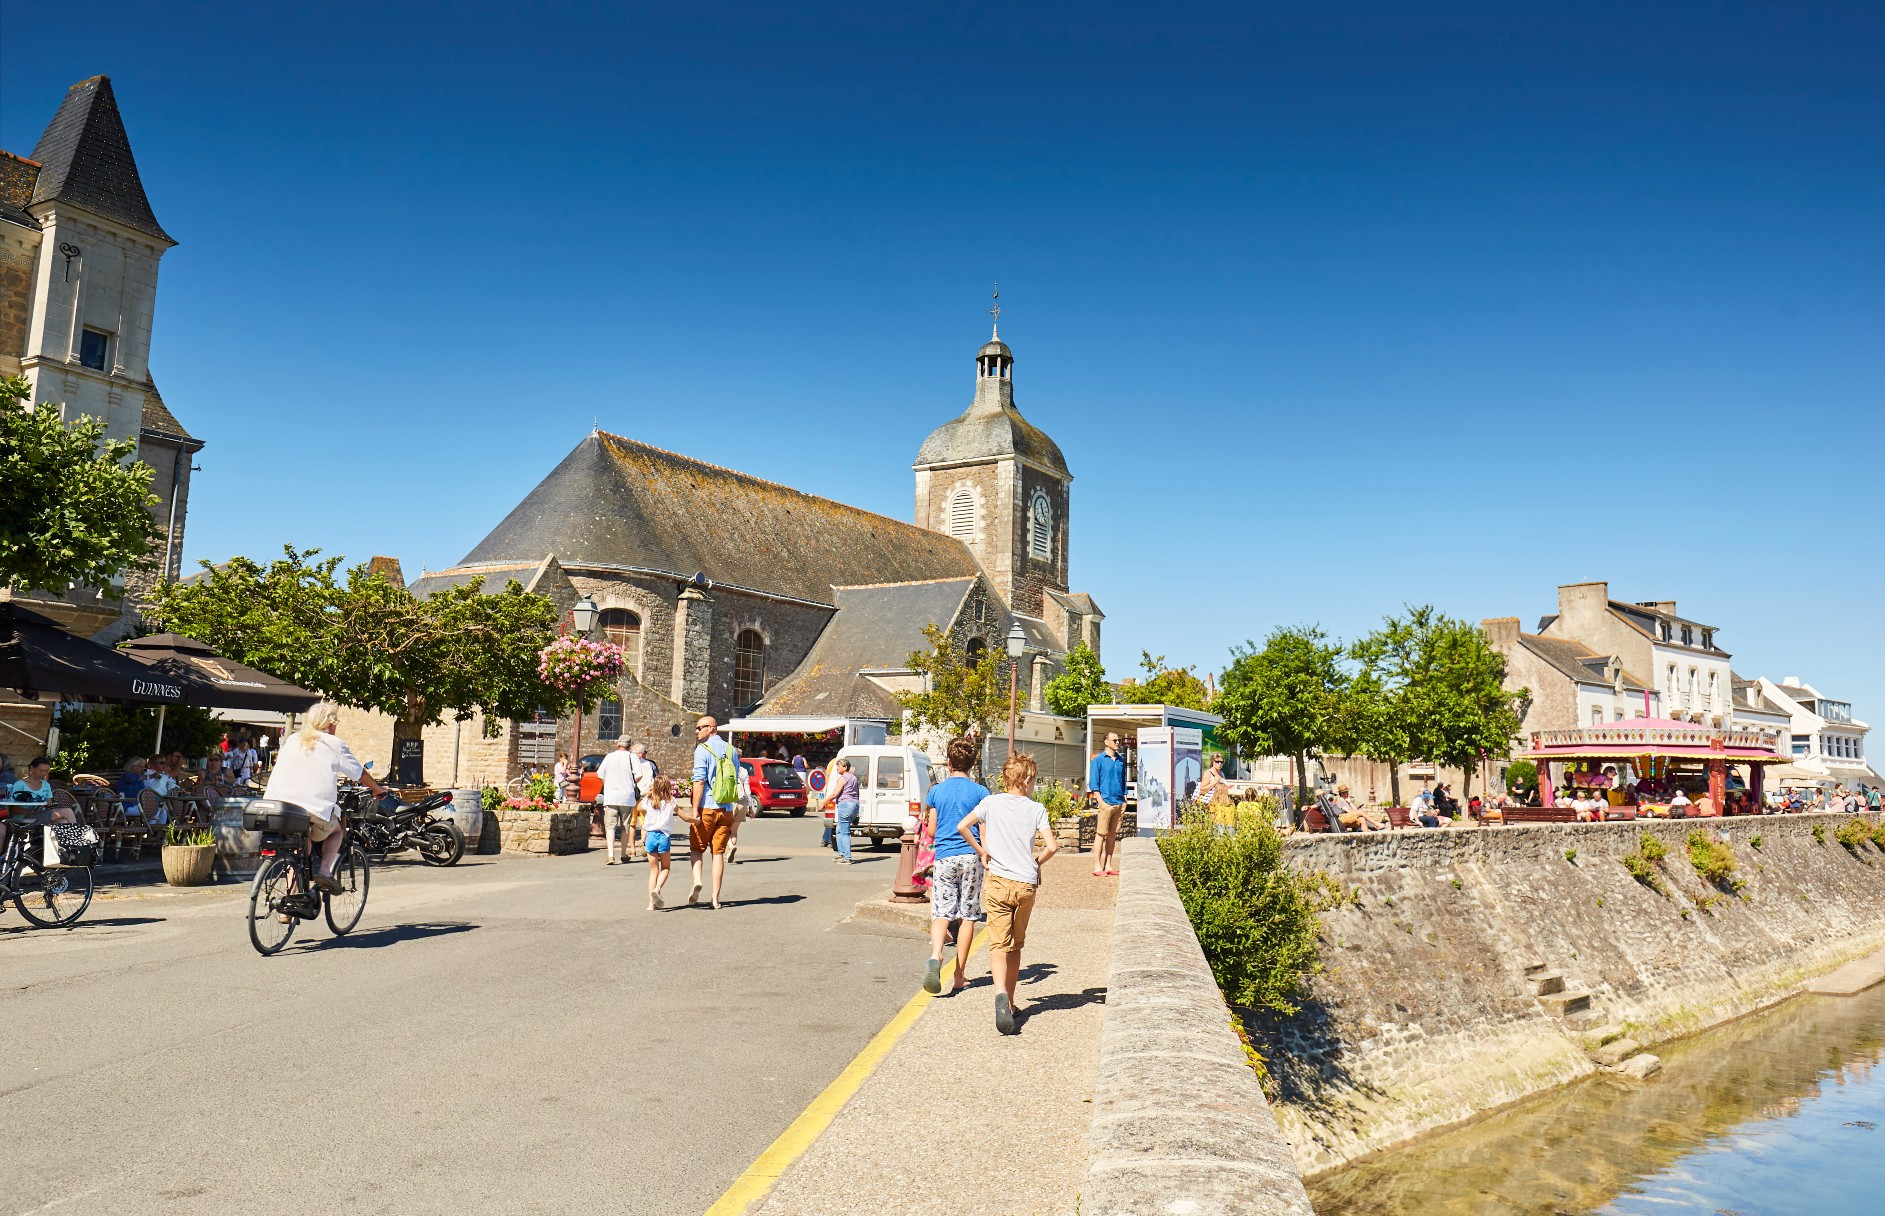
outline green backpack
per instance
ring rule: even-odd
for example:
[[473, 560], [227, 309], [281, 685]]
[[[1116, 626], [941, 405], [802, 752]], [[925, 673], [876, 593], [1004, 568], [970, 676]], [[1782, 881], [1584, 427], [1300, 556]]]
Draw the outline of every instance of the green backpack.
[[733, 749], [729, 742], [724, 752], [716, 754], [716, 762], [710, 789], [710, 796], [713, 802], [722, 806], [732, 805], [739, 801], [739, 765]]

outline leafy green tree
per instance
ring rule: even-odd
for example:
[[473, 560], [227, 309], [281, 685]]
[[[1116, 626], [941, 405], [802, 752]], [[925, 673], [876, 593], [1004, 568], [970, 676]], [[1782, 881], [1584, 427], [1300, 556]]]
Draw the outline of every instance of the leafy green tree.
[[65, 423], [55, 405], [29, 408], [30, 384], [24, 377], [0, 378], [0, 586], [61, 592], [71, 583], [108, 588], [113, 577], [149, 558], [162, 533], [151, 511], [158, 504], [150, 490], [154, 471], [146, 464], [130, 462], [138, 447], [135, 439], [107, 441], [105, 420], [85, 415]]
[[895, 693], [895, 701], [910, 714], [913, 726], [952, 737], [959, 735], [985, 739], [991, 724], [1007, 716], [1010, 695], [1002, 663], [991, 650], [973, 663], [938, 626], [930, 625], [924, 631], [931, 649], [911, 653], [907, 666], [924, 677], [923, 691]]
[[1528, 801], [1536, 791], [1538, 786], [1538, 770], [1536, 764], [1528, 759], [1520, 759], [1509, 765], [1505, 773], [1505, 782], [1508, 789], [1522, 799]]
[[1053, 713], [1068, 717], [1084, 717], [1089, 705], [1110, 703], [1114, 693], [1098, 655], [1083, 641], [1078, 643], [1067, 653], [1064, 673], [1047, 683], [1043, 691], [1044, 699]]
[[1121, 704], [1161, 704], [1200, 710], [1206, 709], [1210, 690], [1192, 667], [1178, 668], [1170, 667], [1164, 655], [1155, 657], [1142, 650], [1142, 679], [1127, 678], [1115, 690]]
[[315, 561], [319, 550], [299, 552], [291, 547], [267, 567], [240, 556], [188, 582], [163, 584], [154, 589], [145, 613], [163, 627], [200, 640], [225, 655], [354, 707], [394, 716], [396, 740], [419, 737], [421, 728], [450, 714], [462, 721], [482, 711], [486, 735], [496, 735], [503, 720], [526, 718], [541, 709], [561, 713], [578, 704], [591, 709], [601, 689], [592, 687], [572, 696], [543, 683], [538, 674], [539, 653], [554, 637], [559, 614], [553, 602], [510, 581], [503, 590], [485, 595], [480, 579], [421, 598], [361, 564], [340, 573], [340, 556]]
[[[156, 743], [157, 710], [147, 706], [101, 705], [79, 709], [65, 708], [60, 717], [59, 755], [52, 757], [54, 775], [66, 780], [76, 773], [118, 769], [133, 755], [149, 757]], [[173, 704], [166, 708], [163, 744], [165, 752], [178, 751], [191, 760], [204, 758], [216, 747], [229, 725], [211, 716], [209, 709]]]
[[1307, 799], [1307, 754], [1314, 749], [1346, 751], [1353, 727], [1347, 695], [1349, 677], [1341, 665], [1345, 652], [1339, 643], [1331, 642], [1318, 626], [1277, 628], [1259, 649], [1250, 642], [1233, 650], [1233, 661], [1221, 679], [1221, 690], [1211, 709], [1225, 720], [1216, 730], [1217, 739], [1243, 756], [1288, 755], [1293, 762], [1300, 799]]

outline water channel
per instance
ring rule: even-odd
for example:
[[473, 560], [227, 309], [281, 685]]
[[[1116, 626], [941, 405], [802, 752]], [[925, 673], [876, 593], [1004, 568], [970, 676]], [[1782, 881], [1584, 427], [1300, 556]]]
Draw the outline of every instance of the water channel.
[[1658, 1049], [1665, 1068], [1644, 1085], [1601, 1074], [1405, 1149], [1318, 1179], [1308, 1186], [1317, 1216], [1876, 1216], [1885, 1206], [1885, 984], [1851, 998], [1800, 996], [1776, 1008]]

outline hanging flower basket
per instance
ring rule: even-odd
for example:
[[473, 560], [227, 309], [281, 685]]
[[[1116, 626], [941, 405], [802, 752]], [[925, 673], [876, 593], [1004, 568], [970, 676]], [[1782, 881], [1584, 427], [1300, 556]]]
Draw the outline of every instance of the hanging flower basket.
[[611, 683], [620, 677], [626, 667], [622, 647], [608, 642], [586, 640], [566, 635], [558, 638], [540, 652], [539, 677], [546, 684], [572, 696], [578, 696], [598, 684]]

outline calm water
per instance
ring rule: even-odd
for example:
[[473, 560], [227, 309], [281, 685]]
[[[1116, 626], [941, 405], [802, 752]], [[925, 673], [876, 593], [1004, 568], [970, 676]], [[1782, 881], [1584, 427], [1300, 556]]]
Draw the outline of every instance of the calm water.
[[1317, 1216], [1880, 1216], [1885, 1201], [1885, 984], [1853, 998], [1800, 997], [1774, 1010], [1660, 1049], [1664, 1071], [1644, 1086], [1598, 1076], [1385, 1158], [1311, 1183], [1310, 1190]]

